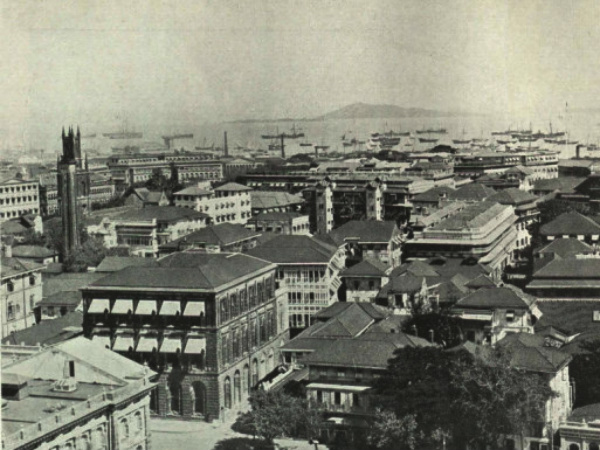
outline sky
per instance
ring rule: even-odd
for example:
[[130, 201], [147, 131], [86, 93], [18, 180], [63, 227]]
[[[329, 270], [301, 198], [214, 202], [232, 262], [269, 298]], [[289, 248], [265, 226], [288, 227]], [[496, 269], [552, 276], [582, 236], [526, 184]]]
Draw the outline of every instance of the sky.
[[508, 0], [296, 1], [288, 0], [239, 2], [186, 0], [104, 1], [4, 0], [1, 5], [0, 58], [2, 64], [0, 142], [12, 142], [59, 129], [63, 124], [76, 123], [98, 131], [121, 127], [126, 120], [132, 129], [252, 118], [315, 117], [354, 102], [372, 103], [489, 114], [561, 115], [567, 102], [571, 108], [600, 107], [600, 59], [597, 51], [600, 40], [600, 3], [596, 0]]

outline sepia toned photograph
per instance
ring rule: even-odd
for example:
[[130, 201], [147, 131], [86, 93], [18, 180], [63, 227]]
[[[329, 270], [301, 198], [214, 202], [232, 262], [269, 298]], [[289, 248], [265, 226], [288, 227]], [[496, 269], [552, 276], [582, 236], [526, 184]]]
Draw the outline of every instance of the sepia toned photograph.
[[600, 1], [587, 0], [0, 0], [1, 114], [0, 120], [1, 444], [2, 450], [600, 450]]

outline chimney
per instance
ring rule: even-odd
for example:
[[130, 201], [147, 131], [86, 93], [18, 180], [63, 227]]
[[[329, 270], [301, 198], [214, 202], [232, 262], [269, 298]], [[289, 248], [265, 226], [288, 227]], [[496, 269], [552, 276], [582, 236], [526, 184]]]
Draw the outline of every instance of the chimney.
[[75, 376], [75, 361], [73, 360], [65, 360], [63, 370], [63, 379], [72, 378]]
[[227, 131], [225, 131], [224, 134], [224, 156], [227, 157], [228, 155], [228, 146], [227, 135]]
[[580, 153], [582, 145], [580, 144], [579, 143], [576, 147], [576, 159], [580, 159]]

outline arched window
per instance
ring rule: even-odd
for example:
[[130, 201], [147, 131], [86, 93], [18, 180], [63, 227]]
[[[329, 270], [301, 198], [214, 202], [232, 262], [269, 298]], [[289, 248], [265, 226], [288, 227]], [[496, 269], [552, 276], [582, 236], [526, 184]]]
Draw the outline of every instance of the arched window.
[[106, 448], [106, 437], [105, 432], [103, 427], [98, 427], [95, 431], [93, 435], [94, 445], [94, 449], [97, 450], [105, 450]]
[[229, 317], [228, 310], [228, 306], [227, 297], [221, 299], [220, 303], [221, 315], [221, 323], [228, 321]]
[[126, 417], [119, 422], [120, 424], [120, 431], [122, 438], [126, 439], [129, 438], [129, 434], [130, 430], [129, 429], [129, 425]]
[[179, 383], [172, 383], [169, 388], [170, 398], [170, 410], [172, 414], [181, 415], [181, 387]]
[[234, 377], [234, 401], [237, 403], [241, 402], [241, 375], [239, 371], [239, 370], [235, 372]]
[[134, 416], [134, 418], [135, 430], [136, 434], [141, 432], [142, 431], [144, 427], [143, 416], [141, 412], [137, 411]]
[[224, 383], [224, 404], [225, 408], [231, 408], [232, 404], [231, 393], [231, 381], [229, 377], [226, 377]]
[[590, 450], [600, 450], [600, 447], [598, 443], [594, 442], [590, 442], [588, 448]]
[[252, 362], [252, 371], [251, 382], [251, 386], [254, 387], [258, 384], [260, 374], [259, 371], [259, 364], [257, 359], [255, 358]]
[[229, 359], [228, 348], [228, 338], [227, 334], [223, 334], [222, 336], [221, 349], [222, 363], [225, 364], [227, 363]]
[[243, 369], [242, 376], [242, 392], [247, 393], [249, 392], [249, 365], [245, 364]]
[[580, 450], [580, 449], [579, 445], [578, 445], [574, 443], [569, 445], [568, 450]]

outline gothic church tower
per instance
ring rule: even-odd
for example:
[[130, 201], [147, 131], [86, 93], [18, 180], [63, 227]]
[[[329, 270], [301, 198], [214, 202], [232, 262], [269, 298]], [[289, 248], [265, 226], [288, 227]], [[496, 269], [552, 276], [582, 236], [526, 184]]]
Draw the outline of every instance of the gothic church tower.
[[76, 135], [71, 127], [66, 135], [63, 127], [62, 135], [63, 153], [57, 164], [58, 174], [58, 193], [59, 209], [62, 219], [62, 229], [64, 241], [64, 246], [62, 254], [62, 260], [65, 261], [75, 250], [80, 244], [79, 240], [78, 225], [79, 219], [77, 195], [77, 172], [81, 167], [82, 163], [81, 152], [81, 137], [79, 128], [78, 127]]

